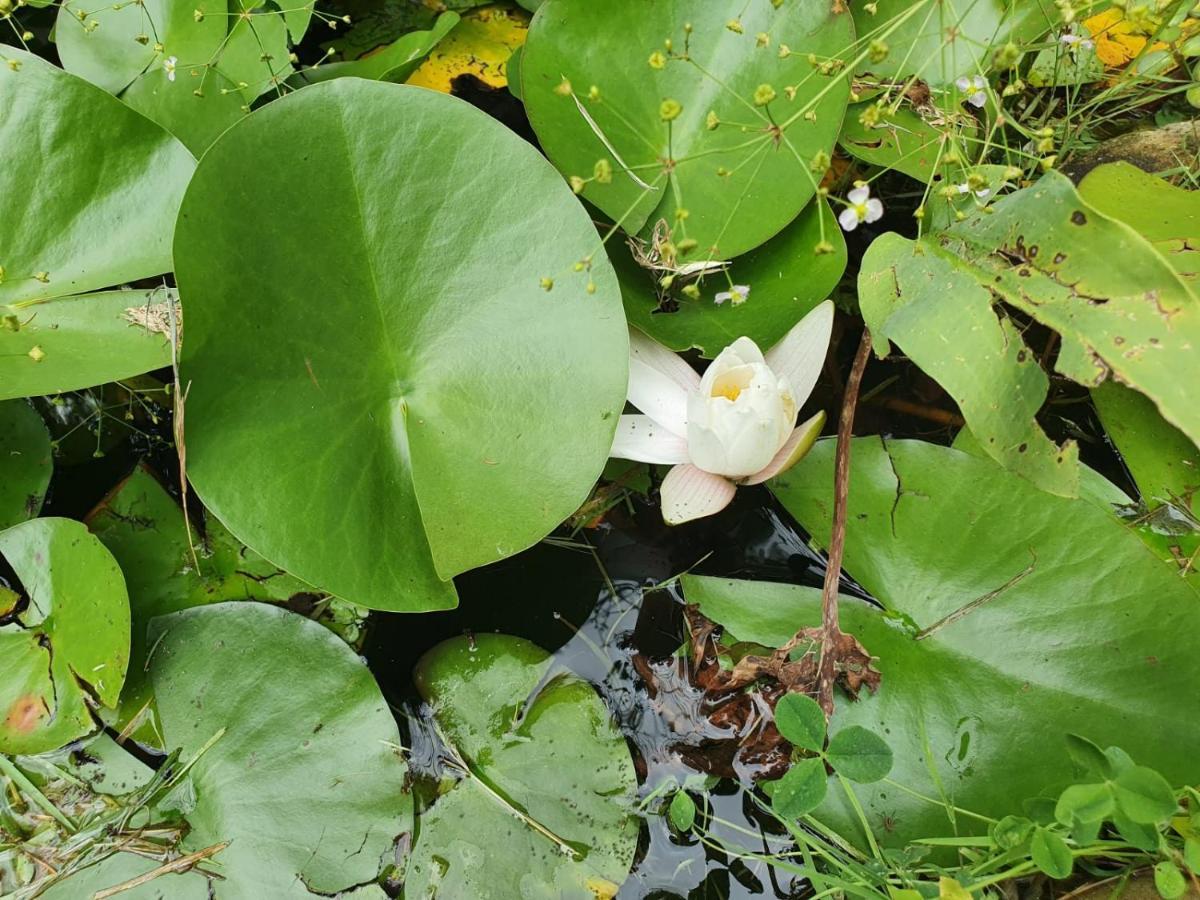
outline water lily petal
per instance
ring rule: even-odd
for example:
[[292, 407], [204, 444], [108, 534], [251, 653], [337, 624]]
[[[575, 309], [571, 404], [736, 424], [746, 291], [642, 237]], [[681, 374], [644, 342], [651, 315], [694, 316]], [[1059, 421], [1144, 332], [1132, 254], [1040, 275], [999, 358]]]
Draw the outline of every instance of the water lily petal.
[[681, 464], [672, 468], [663, 481], [660, 490], [663, 520], [668, 524], [676, 525], [718, 513], [732, 501], [736, 490], [734, 484], [723, 477], [706, 472], [690, 464]]
[[699, 388], [700, 376], [681, 358], [656, 342], [630, 328], [630, 352], [628, 400], [642, 412], [667, 429], [682, 438], [687, 434], [687, 401], [689, 394]]
[[675, 464], [687, 462], [689, 458], [686, 440], [664, 428], [645, 415], [622, 415], [619, 420], [610, 457], [657, 464]]
[[821, 411], [795, 428], [792, 434], [770, 463], [762, 470], [741, 482], [746, 485], [756, 485], [785, 472], [801, 460], [810, 450], [819, 436], [826, 420], [826, 413]]
[[775, 373], [788, 379], [796, 407], [801, 407], [810, 395], [824, 365], [832, 330], [834, 307], [832, 301], [827, 300], [812, 310], [773, 347], [765, 354], [766, 362]]
[[856, 229], [860, 221], [857, 213], [854, 208], [849, 207], [842, 210], [838, 217], [839, 223], [843, 230], [849, 232]]

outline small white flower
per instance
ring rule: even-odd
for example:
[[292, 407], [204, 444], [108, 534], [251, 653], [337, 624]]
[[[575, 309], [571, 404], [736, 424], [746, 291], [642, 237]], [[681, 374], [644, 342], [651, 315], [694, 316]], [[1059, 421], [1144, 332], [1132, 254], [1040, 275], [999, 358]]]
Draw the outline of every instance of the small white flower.
[[966, 95], [966, 102], [977, 108], [981, 108], [986, 104], [988, 83], [987, 79], [980, 75], [976, 75], [969, 78], [964, 76], [956, 80], [955, 84], [959, 91]]
[[1060, 37], [1060, 42], [1074, 53], [1077, 49], [1090, 50], [1094, 49], [1094, 42], [1089, 38], [1079, 34], [1070, 31], [1063, 33]]
[[171, 56], [164, 59], [162, 64], [167, 76], [168, 80], [174, 82], [176, 78], [176, 72], [177, 56]]
[[[984, 188], [979, 190], [974, 191], [974, 195], [980, 199], [986, 199], [991, 193], [991, 188]], [[957, 189], [960, 194], [966, 194], [971, 192], [970, 186], [966, 182], [961, 184], [957, 185]]]
[[660, 488], [663, 519], [673, 525], [717, 513], [729, 504], [737, 486], [759, 484], [793, 467], [813, 445], [826, 419], [823, 411], [797, 425], [797, 413], [814, 388], [826, 358], [833, 320], [833, 304], [827, 300], [807, 315], [764, 355], [751, 339], [742, 336], [723, 350], [700, 377], [683, 359], [634, 329], [630, 329], [630, 360], [628, 399], [641, 413], [620, 416], [610, 457], [672, 466]]
[[872, 223], [881, 218], [884, 211], [882, 201], [870, 197], [870, 191], [868, 186], [862, 185], [850, 191], [847, 196], [848, 206], [839, 214], [838, 221], [842, 228], [847, 232], [852, 231], [862, 222]]
[[732, 305], [736, 306], [745, 302], [748, 297], [750, 290], [750, 285], [733, 285], [730, 291], [719, 292], [715, 295], [714, 300], [717, 305], [721, 305], [728, 300], [732, 300]]

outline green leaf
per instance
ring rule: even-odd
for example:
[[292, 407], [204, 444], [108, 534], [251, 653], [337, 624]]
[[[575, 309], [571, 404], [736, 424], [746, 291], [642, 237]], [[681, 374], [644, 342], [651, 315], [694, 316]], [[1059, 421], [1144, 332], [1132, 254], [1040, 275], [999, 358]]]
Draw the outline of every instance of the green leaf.
[[386, 46], [361, 59], [326, 63], [300, 71], [290, 80], [297, 86], [325, 81], [340, 77], [355, 77], [401, 83], [405, 81], [439, 42], [459, 24], [460, 17], [456, 12], [448, 11], [442, 13], [430, 29], [408, 32]]
[[405, 891], [410, 896], [501, 898], [530, 896], [592, 898], [591, 885], [611, 884], [614, 888], [625, 880], [633, 860], [639, 827], [633, 808], [637, 780], [626, 744], [605, 706], [590, 685], [565, 672], [556, 672], [550, 655], [523, 639], [493, 634], [480, 634], [446, 641], [428, 652], [418, 664], [415, 679], [422, 697], [431, 705], [437, 727], [460, 771], [461, 778], [420, 816], [418, 837], [409, 862]]
[[1185, 840], [1183, 852], [1184, 859], [1191, 872], [1195, 874], [1200, 874], [1200, 840], [1194, 837], [1190, 837]]
[[171, 364], [169, 304], [178, 304], [178, 295], [174, 290], [158, 289], [146, 291], [117, 291], [27, 300], [0, 306], [0, 316], [13, 316], [20, 326], [15, 332], [0, 328], [0, 399], [60, 393], [133, 377]]
[[[839, 144], [849, 154], [869, 164], [898, 171], [927, 184], [939, 179], [943, 188], [948, 180], [961, 181], [962, 159], [972, 155], [950, 121], [944, 119], [940, 125], [933, 125], [908, 105], [884, 115], [876, 125], [866, 125], [861, 120], [863, 112], [877, 104], [876, 99], [848, 106]], [[951, 164], [945, 157], [957, 150], [959, 161]], [[941, 171], [934, 169], [940, 157]]]
[[[767, 243], [733, 260], [726, 271], [714, 273], [697, 282], [703, 293], [697, 301], [680, 293], [687, 279], [679, 279], [668, 293], [665, 304], [660, 300], [658, 279], [664, 274], [637, 265], [626, 243], [609, 240], [609, 256], [619, 276], [627, 320], [669, 348], [680, 352], [697, 346], [705, 357], [712, 358], [741, 335], [749, 337], [765, 350], [778, 342], [799, 320], [829, 296], [845, 271], [847, 260], [845, 240], [825, 200], [809, 204], [795, 221]], [[749, 298], [738, 306], [729, 301], [717, 306], [714, 299], [717, 292], [728, 291], [730, 283], [750, 286]], [[817, 255], [814, 250], [822, 239], [830, 243], [833, 252]]]
[[202, 82], [190, 76], [191, 66], [199, 67], [209, 62], [224, 40], [229, 19], [227, 0], [194, 0], [185, 4], [174, 0], [142, 0], [136, 3], [92, 4], [63, 4], [59, 8], [55, 29], [55, 43], [64, 69], [114, 94], [118, 94], [144, 72], [167, 82], [163, 59], [177, 58], [177, 80], [189, 85], [188, 91], [194, 90]]
[[788, 819], [796, 819], [813, 811], [823, 802], [829, 786], [824, 761], [819, 758], [809, 758], [795, 761], [784, 775], [774, 783], [771, 799], [774, 810], [782, 817]]
[[1073, 859], [1070, 849], [1062, 838], [1053, 831], [1039, 827], [1034, 832], [1031, 842], [1031, 856], [1034, 863], [1041, 872], [1054, 879], [1066, 879], [1073, 871]]
[[129, 607], [121, 572], [112, 556], [80, 523], [60, 518], [38, 518], [0, 532], [0, 553], [19, 578], [29, 602], [10, 624], [0, 626], [0, 753], [29, 754], [52, 750], [96, 730], [88, 703], [114, 707], [125, 679], [130, 639]]
[[890, 746], [876, 733], [860, 726], [850, 726], [834, 734], [830, 741], [827, 756], [828, 761], [838, 773], [857, 783], [864, 784], [880, 781], [888, 775], [893, 765], [893, 752]]
[[[730, 259], [763, 243], [783, 229], [813, 197], [820, 177], [808, 168], [818, 153], [830, 153], [841, 125], [849, 91], [845, 70], [822, 75], [807, 61], [810, 53], [824, 61], [847, 52], [853, 40], [851, 18], [822, 3], [747, 4], [739, 0], [670, 0], [652, 3], [624, 0], [597, 5], [589, 0], [548, 0], [533, 19], [521, 63], [524, 99], [531, 123], [544, 150], [564, 175], [590, 177], [597, 159], [608, 159], [614, 168], [611, 183], [588, 182], [582, 195], [629, 231], [648, 239], [660, 219], [674, 226], [673, 239], [698, 241], [695, 259]], [[651, 53], [666, 55], [666, 39], [673, 41], [673, 54], [688, 53], [691, 61], [669, 59], [658, 69], [650, 64]], [[755, 92], [766, 84], [778, 94], [766, 107], [754, 105]], [[663, 121], [661, 104], [673, 99], [683, 109], [672, 122]], [[726, 123], [709, 129], [709, 113]], [[677, 223], [676, 209], [687, 209], [688, 219]], [[743, 33], [726, 28], [736, 18]], [[791, 53], [781, 59], [780, 44], [787, 44]], [[767, 35], [769, 44], [761, 47], [757, 35]], [[791, 100], [784, 91], [790, 86], [797, 91]]]
[[1185, 281], [1193, 286], [1200, 278], [1200, 248], [1196, 245], [1200, 234], [1200, 192], [1178, 187], [1127, 162], [1119, 161], [1094, 167], [1079, 184], [1079, 195], [1091, 206], [1105, 215], [1128, 225], [1153, 244]]
[[53, 471], [53, 463], [50, 435], [40, 415], [30, 404], [22, 400], [0, 401], [0, 531], [37, 516], [43, 504]]
[[1012, 850], [1022, 845], [1032, 835], [1034, 828], [1034, 824], [1029, 818], [1013, 815], [1007, 815], [996, 822], [990, 829], [992, 839], [1001, 850]]
[[1119, 808], [1113, 812], [1112, 821], [1120, 837], [1132, 846], [1147, 852], [1154, 852], [1158, 850], [1161, 838], [1156, 826], [1136, 823], [1132, 821], [1121, 812]]
[[1168, 860], [1162, 860], [1155, 865], [1153, 872], [1155, 886], [1160, 896], [1166, 900], [1176, 900], [1187, 892], [1188, 884], [1183, 874], [1175, 864]]
[[1076, 821], [1088, 823], [1103, 821], [1110, 816], [1114, 808], [1113, 790], [1106, 782], [1093, 784], [1078, 784], [1067, 787], [1060, 796], [1055, 809], [1055, 818], [1063, 825], [1070, 826]]
[[406, 768], [395, 721], [370, 672], [352, 650], [325, 629], [298, 615], [258, 603], [230, 603], [196, 608], [156, 619], [151, 627], [151, 675], [168, 747], [181, 747], [186, 761], [219, 734], [190, 770], [198, 805], [186, 816], [190, 829], [180, 849], [191, 853], [227, 840], [231, 842], [215, 859], [224, 878], [216, 893], [223, 900], [332, 894], [374, 879], [397, 837], [412, 828], [412, 799], [405, 787]]
[[859, 68], [882, 78], [916, 76], [936, 88], [950, 88], [959, 76], [978, 74], [989, 69], [993, 48], [999, 48], [1010, 40], [1020, 44], [1034, 39], [1059, 23], [1058, 18], [1037, 4], [1018, 3], [1013, 0], [983, 0], [961, 5], [952, 5], [933, 0], [879, 0], [868, 8], [863, 4], [849, 4], [854, 16], [857, 33], [865, 37], [877, 35], [890, 48], [887, 57], [880, 62], [866, 62]]
[[1178, 803], [1169, 782], [1155, 770], [1144, 766], [1135, 766], [1119, 773], [1113, 781], [1113, 793], [1117, 806], [1128, 819], [1137, 824], [1153, 825], [1165, 821], [1177, 811]]
[[[462, 101], [423, 89], [339, 78], [275, 101], [229, 131], [204, 157], [185, 199], [176, 248], [177, 278], [187, 302], [182, 366], [188, 397], [188, 475], [205, 504], [247, 545], [306, 582], [365, 607], [416, 611], [454, 606], [453, 575], [512, 555], [536, 542], [579, 507], [603, 469], [625, 395], [628, 339], [614, 274], [602, 257], [587, 274], [572, 271], [576, 262], [596, 250], [598, 238], [589, 218], [549, 165], [525, 141]], [[441, 160], [432, 172], [399, 163], [419, 157]], [[539, 288], [538, 275], [557, 278], [552, 291]], [[264, 243], [263, 221], [276, 222]]]
[[1138, 488], [1143, 500], [1150, 510], [1168, 504], [1200, 514], [1196, 496], [1200, 488], [1200, 451], [1190, 439], [1177, 429], [1165, 422], [1149, 399], [1115, 382], [1108, 382], [1093, 390], [1092, 397], [1107, 434], [1116, 445]]
[[775, 721], [780, 734], [793, 745], [802, 749], [817, 752], [823, 751], [826, 737], [826, 722], [824, 713], [818, 703], [807, 695], [796, 693], [787, 693], [778, 701], [775, 712]]
[[696, 804], [689, 794], [683, 790], [678, 790], [674, 795], [669, 807], [669, 816], [672, 824], [679, 832], [687, 832], [693, 827], [696, 816]]
[[[1022, 799], [1058, 791], [1079, 780], [1062, 744], [1067, 733], [1084, 734], [1101, 745], [1118, 743], [1176, 784], [1200, 780], [1200, 760], [1188, 749], [1200, 742], [1200, 664], [1189, 636], [1200, 632], [1200, 611], [1191, 588], [1167, 570], [1117, 518], [1087, 500], [1068, 500], [1047, 494], [989, 461], [917, 441], [854, 440], [845, 570], [886, 607], [884, 611], [850, 598], [840, 600], [842, 626], [866, 645], [883, 676], [880, 691], [837, 706], [831, 728], [859, 725], [881, 733], [896, 753], [891, 779], [928, 796], [952, 796], [954, 805], [994, 818], [1022, 812]], [[686, 598], [742, 640], [778, 647], [802, 627], [820, 624], [819, 590], [717, 579], [685, 578]], [[786, 507], [818, 542], [830, 533], [834, 441], [819, 441], [805, 462], [770, 485]], [[881, 819], [885, 811], [898, 823], [888, 843], [954, 832], [942, 808], [880, 786], [855, 787], [863, 807]], [[821, 815], [849, 834], [860, 833], [853, 810], [834, 795]], [[958, 818], [959, 833], [980, 826]], [[892, 622], [910, 620], [907, 630]]]
[[283, 602], [312, 588], [278, 569], [236, 541], [216, 519], [208, 519], [203, 537], [193, 530], [191, 543], [180, 505], [149, 470], [140, 466], [111, 492], [87, 517], [87, 526], [111, 552], [125, 574], [133, 623], [129, 675], [110, 725], [123, 732], [135, 717], [141, 723], [129, 733], [143, 744], [166, 749], [153, 698], [146, 660], [149, 649], [146, 627], [153, 618], [196, 606], [224, 601], [254, 599]]
[[171, 242], [177, 210], [195, 163], [185, 147], [171, 136], [100, 89], [28, 53], [9, 47], [5, 52], [19, 67], [0, 66], [0, 93], [5, 99], [5, 115], [0, 121], [0, 151], [6, 163], [0, 168], [0, 195], [5, 198], [5, 215], [0, 218], [3, 276], [0, 280], [0, 304], [65, 296], [156, 275], [171, 270]]
[[1067, 734], [1065, 740], [1067, 752], [1076, 765], [1084, 772], [1106, 778], [1112, 777], [1114, 773], [1114, 767], [1111, 761], [1097, 744], [1085, 737], [1075, 734]]
[[[1031, 418], [1044, 399], [1046, 380], [1015, 326], [991, 307], [999, 299], [1061, 334], [1062, 346], [1055, 366], [1060, 373], [1090, 388], [1100, 385], [1110, 374], [1152, 398], [1165, 418], [1194, 440], [1200, 439], [1200, 412], [1177, 373], [1200, 338], [1200, 302], [1150, 245], [1127, 227], [1086, 206], [1066, 176], [1051, 171], [1032, 187], [1010, 194], [992, 204], [992, 212], [915, 242], [886, 234], [868, 250], [859, 284], [868, 321], [876, 332], [877, 350], [883, 351], [890, 336], [923, 368], [946, 386], [988, 454], [1051, 492], [1072, 497], [1077, 489], [1076, 449], [1071, 443], [1059, 452]], [[954, 309], [937, 299], [946, 295], [955, 297]]]

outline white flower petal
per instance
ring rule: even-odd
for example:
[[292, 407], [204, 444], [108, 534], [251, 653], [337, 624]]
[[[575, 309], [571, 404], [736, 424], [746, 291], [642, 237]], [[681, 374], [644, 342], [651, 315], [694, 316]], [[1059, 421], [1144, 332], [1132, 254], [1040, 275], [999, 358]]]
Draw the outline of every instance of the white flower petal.
[[687, 392], [699, 388], [700, 376], [689, 364], [676, 354], [635, 328], [629, 328], [631, 356], [663, 373]]
[[795, 428], [791, 435], [769, 464], [759, 472], [741, 482], [746, 485], [756, 485], [785, 472], [799, 462], [809, 451], [819, 436], [826, 420], [826, 413], [821, 411]]
[[977, 90], [982, 90], [986, 88], [988, 83], [987, 79], [981, 75], [976, 75], [972, 77], [971, 84]]
[[656, 464], [677, 464], [689, 461], [686, 439], [672, 433], [644, 415], [622, 415], [619, 420], [610, 456], [616, 458]]
[[728, 291], [717, 293], [714, 298], [714, 301], [718, 306], [731, 299], [732, 293]]
[[709, 473], [689, 464], [680, 464], [671, 469], [662, 483], [660, 491], [663, 518], [667, 524], [676, 525], [715, 514], [722, 510], [732, 501], [736, 489], [732, 482], [720, 476]]
[[700, 377], [683, 359], [635, 329], [630, 328], [630, 350], [628, 399], [637, 409], [682, 438], [687, 432], [687, 396], [699, 388]]
[[865, 202], [870, 195], [870, 190], [868, 186], [863, 186], [852, 189], [847, 195], [848, 202], [853, 205], [859, 205]]
[[971, 81], [966, 77], [964, 76], [959, 78], [954, 82], [959, 91], [966, 92], [971, 86]]
[[884, 210], [882, 202], [878, 199], [872, 198], [866, 202], [866, 213], [865, 222], [870, 223], [875, 222], [883, 216]]
[[831, 336], [834, 311], [834, 304], [828, 299], [812, 310], [773, 347], [765, 355], [767, 364], [775, 374], [787, 378], [796, 407], [801, 407], [810, 395], [823, 368]]
[[858, 227], [860, 220], [855, 209], [851, 207], [847, 207], [839, 214], [838, 219], [839, 223], [843, 230], [849, 232], [854, 230]]
[[987, 96], [985, 92], [980, 91], [975, 93], [974, 93], [968, 97], [968, 103], [977, 108], [981, 108], [986, 104]]

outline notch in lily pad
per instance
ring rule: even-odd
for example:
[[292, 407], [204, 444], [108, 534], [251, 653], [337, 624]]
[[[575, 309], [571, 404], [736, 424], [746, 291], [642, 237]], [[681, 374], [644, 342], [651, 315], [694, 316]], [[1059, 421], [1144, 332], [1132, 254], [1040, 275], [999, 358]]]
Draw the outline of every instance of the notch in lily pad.
[[780, 699], [776, 707], [776, 725], [781, 735], [798, 750], [814, 754], [795, 760], [785, 775], [767, 787], [775, 811], [785, 818], [794, 819], [812, 812], [825, 800], [828, 787], [828, 771], [859, 784], [879, 782], [890, 773], [893, 762], [893, 752], [883, 738], [863, 726], [850, 726], [834, 733], [826, 745], [827, 728], [824, 712], [815, 700], [805, 694], [789, 693]]

